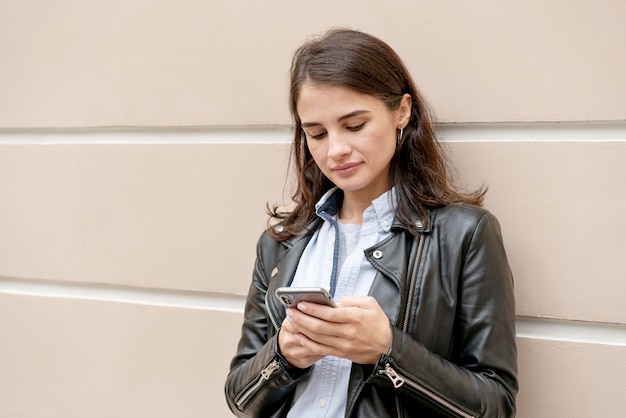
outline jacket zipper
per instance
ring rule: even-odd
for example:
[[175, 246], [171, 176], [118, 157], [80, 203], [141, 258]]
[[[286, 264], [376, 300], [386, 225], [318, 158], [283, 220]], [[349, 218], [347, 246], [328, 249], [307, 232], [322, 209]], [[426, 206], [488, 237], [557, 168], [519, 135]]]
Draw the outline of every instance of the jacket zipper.
[[277, 332], [280, 328], [280, 327], [272, 314], [271, 308], [268, 302], [268, 298], [269, 292], [266, 292], [264, 299], [265, 300], [266, 312], [267, 312], [271, 322]]
[[236, 404], [239, 409], [241, 409], [241, 407], [251, 396], [257, 392], [266, 381], [268, 381], [273, 373], [280, 368], [280, 364], [278, 360], [275, 359], [266, 367], [262, 370], [255, 383], [249, 388], [236, 400]]
[[387, 376], [391, 381], [396, 390], [406, 384], [429, 398], [443, 407], [451, 411], [461, 418], [476, 418], [475, 416], [467, 413], [449, 402], [440, 396], [428, 390], [422, 386], [397, 373], [395, 369], [393, 369], [389, 363], [387, 363], [384, 370], [380, 370], [379, 373]]
[[411, 310], [413, 302], [413, 297], [415, 286], [416, 279], [423, 248], [424, 239], [424, 235], [420, 235], [413, 271], [411, 273], [408, 292], [407, 297], [407, 303], [406, 303], [404, 319], [402, 327], [403, 332], [407, 332], [410, 315]]
[[[458, 416], [464, 418], [475, 418], [474, 416], [467, 413], [452, 404], [440, 396], [428, 390], [422, 386], [400, 375], [391, 367], [390, 363], [387, 363], [384, 370], [380, 370], [378, 374], [384, 374], [390, 379], [395, 389], [397, 389], [406, 384], [429, 398], [440, 405], [456, 414]], [[405, 310], [404, 321], [402, 327], [403, 332], [407, 332], [413, 300], [416, 279], [419, 268], [419, 264], [423, 249], [424, 235], [420, 235], [414, 266], [410, 279], [406, 305]], [[400, 417], [400, 412], [397, 416]]]
[[[434, 401], [447, 408], [462, 418], [474, 418], [444, 399], [440, 396], [427, 390], [423, 386], [402, 377], [387, 363], [384, 370], [378, 372], [387, 376], [396, 390], [406, 383], [408, 385], [427, 396]], [[413, 294], [415, 291], [415, 284], [420, 261], [424, 247], [424, 235], [420, 235], [419, 241], [417, 245], [417, 252], [415, 255], [415, 262], [409, 283], [409, 290], [407, 294], [407, 299], [404, 314], [404, 320], [402, 323], [402, 331], [407, 332], [409, 328], [409, 320], [411, 316], [411, 309], [413, 306]], [[401, 417], [400, 401], [396, 395], [396, 408], [398, 412], [398, 418]]]
[[[420, 235], [414, 266], [410, 276], [409, 287], [407, 294], [407, 300], [405, 308], [405, 312], [402, 325], [403, 332], [407, 332], [411, 308], [413, 301], [413, 296], [415, 284], [423, 247], [424, 236]], [[402, 418], [402, 412], [401, 403], [399, 397], [395, 395], [396, 413], [398, 418]], [[396, 383], [392, 380], [393, 385], [397, 388]]]

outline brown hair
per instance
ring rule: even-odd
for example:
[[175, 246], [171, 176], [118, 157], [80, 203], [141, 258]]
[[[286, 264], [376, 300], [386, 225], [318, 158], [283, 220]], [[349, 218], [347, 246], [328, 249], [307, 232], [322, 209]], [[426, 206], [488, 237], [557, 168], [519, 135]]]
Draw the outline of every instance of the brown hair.
[[472, 193], [462, 193], [456, 190], [449, 181], [444, 153], [436, 137], [434, 121], [426, 103], [400, 58], [392, 48], [376, 37], [357, 31], [346, 29], [336, 29], [330, 31], [320, 38], [307, 42], [295, 52], [291, 66], [290, 107], [294, 123], [294, 140], [292, 146], [292, 160], [295, 166], [296, 189], [292, 197], [295, 207], [290, 211], [283, 210], [277, 205], [268, 210], [270, 216], [281, 223], [282, 228], [270, 228], [269, 233], [274, 239], [283, 240], [297, 235], [316, 218], [315, 205], [322, 195], [335, 185], [323, 175], [310, 154], [297, 110], [298, 94], [306, 81], [349, 88], [357, 92], [375, 97], [384, 102], [390, 110], [398, 109], [403, 95], [408, 94], [412, 97], [411, 115], [391, 163], [391, 182], [396, 188], [398, 198], [396, 218], [413, 232], [416, 215], [427, 222], [427, 208], [456, 203], [465, 203], [481, 205], [486, 190], [482, 188]]

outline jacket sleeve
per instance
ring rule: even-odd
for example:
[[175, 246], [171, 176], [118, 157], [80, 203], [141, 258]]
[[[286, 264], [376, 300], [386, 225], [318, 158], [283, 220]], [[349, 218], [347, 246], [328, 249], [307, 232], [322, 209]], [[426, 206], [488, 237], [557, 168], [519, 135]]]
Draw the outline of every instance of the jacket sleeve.
[[264, 233], [257, 246], [257, 256], [252, 280], [246, 301], [242, 331], [236, 354], [230, 363], [230, 371], [225, 382], [225, 393], [227, 402], [232, 412], [238, 417], [266, 417], [283, 416], [283, 409], [288, 408], [295, 385], [305, 372], [298, 369], [287, 371], [287, 363], [280, 354], [278, 347], [278, 334], [268, 329], [268, 317], [265, 300], [269, 282], [269, 277], [263, 257], [262, 249], [271, 248], [279, 243], [267, 246], [267, 242], [270, 238]]
[[495, 217], [487, 212], [480, 217], [469, 237], [459, 262], [460, 266], [451, 353], [448, 359], [429, 351], [419, 340], [419, 335], [414, 336], [392, 327], [392, 350], [388, 356], [382, 356], [370, 380], [375, 385], [392, 385], [405, 405], [418, 404], [427, 409], [436, 417], [477, 417], [502, 418], [515, 416], [515, 397], [518, 389], [516, 356], [515, 311], [513, 280], [504, 249], [498, 223]]

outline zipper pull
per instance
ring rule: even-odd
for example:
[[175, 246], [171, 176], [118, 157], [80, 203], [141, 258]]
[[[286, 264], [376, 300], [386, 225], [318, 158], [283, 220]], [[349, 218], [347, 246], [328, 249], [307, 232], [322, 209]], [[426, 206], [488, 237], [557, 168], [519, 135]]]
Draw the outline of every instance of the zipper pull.
[[275, 371], [279, 369], [280, 368], [280, 364], [277, 360], [273, 360], [266, 368], [262, 370], [261, 375], [265, 380], [268, 380], [273, 373]]
[[384, 374], [390, 379], [393, 385], [396, 389], [401, 387], [405, 382], [405, 380], [397, 374], [395, 370], [393, 369], [389, 363], [385, 364], [385, 369], [380, 371], [379, 373]]

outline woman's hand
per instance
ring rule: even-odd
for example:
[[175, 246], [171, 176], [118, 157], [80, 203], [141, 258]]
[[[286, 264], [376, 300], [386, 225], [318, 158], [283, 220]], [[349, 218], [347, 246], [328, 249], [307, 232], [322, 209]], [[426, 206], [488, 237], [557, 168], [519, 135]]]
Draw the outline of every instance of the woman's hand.
[[300, 344], [300, 338], [295, 328], [287, 317], [283, 322], [278, 337], [278, 342], [281, 354], [290, 365], [299, 368], [307, 368], [323, 357], [323, 355], [319, 355], [312, 352]]
[[[279, 341], [281, 352], [286, 348], [289, 353], [285, 358], [292, 364], [299, 368], [298, 363], [303, 364], [309, 363], [306, 367], [324, 356], [331, 355], [348, 359], [354, 362], [362, 364], [376, 364], [381, 354], [387, 353], [391, 343], [391, 332], [389, 320], [375, 299], [368, 296], [349, 296], [343, 298], [336, 309], [312, 303], [302, 302], [298, 304], [297, 309], [289, 309], [279, 336]], [[292, 362], [287, 356], [293, 356], [296, 362]], [[285, 328], [287, 332], [281, 337]]]

